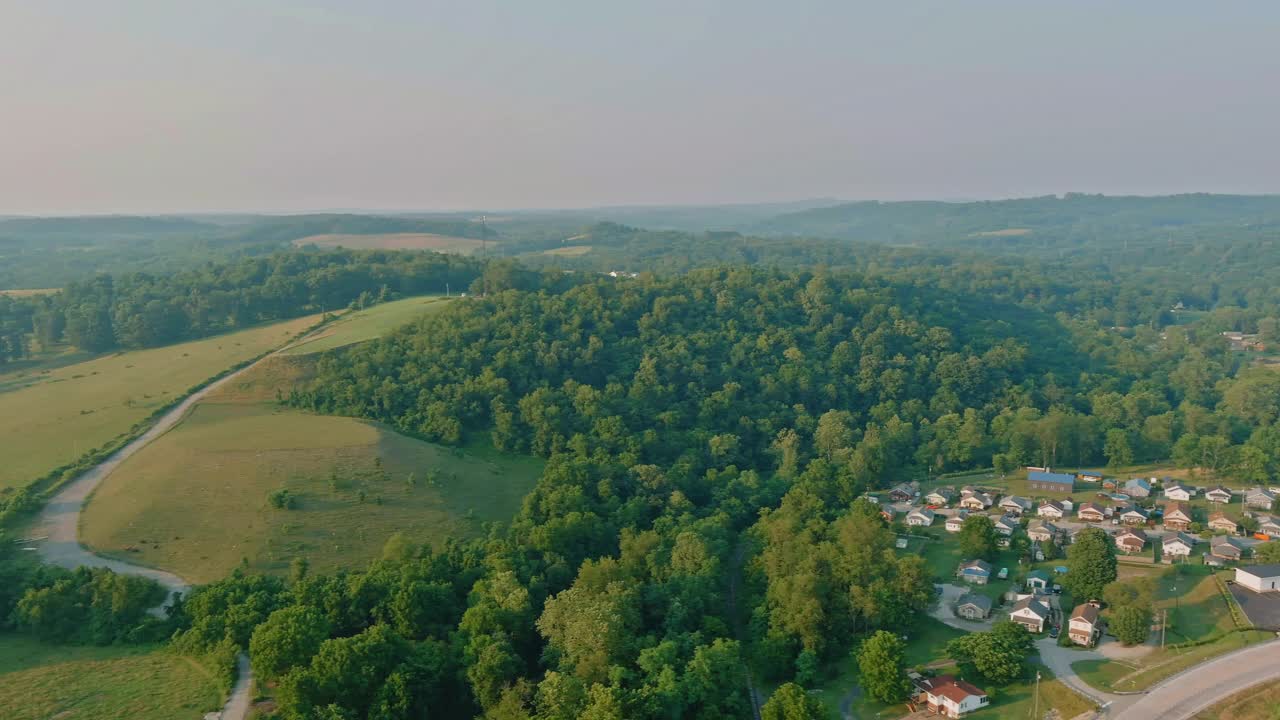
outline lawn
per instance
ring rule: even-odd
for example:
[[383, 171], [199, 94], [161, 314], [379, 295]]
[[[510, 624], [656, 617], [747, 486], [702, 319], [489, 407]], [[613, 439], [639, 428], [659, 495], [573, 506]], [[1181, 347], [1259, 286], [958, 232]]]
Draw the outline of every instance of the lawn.
[[[295, 248], [310, 245], [321, 247], [340, 247], [350, 249], [410, 250], [428, 250], [438, 252], [461, 254], [470, 254], [480, 251], [483, 244], [480, 239], [425, 233], [384, 233], [363, 235], [351, 234], [326, 234], [310, 236], [292, 241]], [[491, 240], [488, 245], [493, 246], [495, 242]]]
[[1193, 666], [1218, 656], [1274, 637], [1274, 634], [1258, 631], [1248, 631], [1226, 634], [1211, 642], [1185, 649], [1167, 648], [1155, 651], [1132, 662], [1135, 667], [1109, 661], [1089, 660], [1073, 663], [1073, 667], [1087, 683], [1104, 691], [1132, 691], [1148, 689], [1161, 681]]
[[150, 720], [198, 719], [207, 711], [217, 709], [221, 701], [221, 694], [213, 675], [196, 661], [155, 646], [72, 647], [47, 645], [21, 636], [0, 635], [0, 715], [6, 720]]
[[[446, 538], [473, 536], [482, 530], [483, 521], [509, 521], [541, 473], [542, 461], [530, 457], [502, 455], [486, 447], [456, 450], [405, 437], [377, 424], [350, 418], [314, 415], [255, 402], [216, 402], [206, 399], [181, 424], [129, 459], [98, 489], [81, 518], [81, 537], [87, 546], [104, 554], [169, 570], [197, 583], [221, 579], [244, 560], [252, 570], [284, 573], [293, 557], [306, 557], [316, 571], [359, 566], [377, 555], [389, 536], [401, 531], [413, 542], [442, 543]], [[286, 488], [296, 503], [293, 509], [275, 509], [268, 501], [269, 493]]]
[[384, 303], [362, 310], [346, 314], [310, 339], [289, 349], [285, 354], [292, 355], [312, 354], [377, 338], [428, 313], [435, 312], [447, 306], [449, 299], [437, 296], [422, 296]]
[[0, 476], [0, 492], [23, 486], [119, 436], [163, 406], [181, 398], [187, 390], [232, 367], [275, 348], [315, 324], [319, 318], [312, 316], [162, 348], [117, 353], [60, 367], [18, 371], [0, 375]]
[[1210, 708], [1203, 711], [1195, 716], [1193, 720], [1220, 720], [1224, 718], [1235, 720], [1280, 720], [1280, 681], [1247, 689]]

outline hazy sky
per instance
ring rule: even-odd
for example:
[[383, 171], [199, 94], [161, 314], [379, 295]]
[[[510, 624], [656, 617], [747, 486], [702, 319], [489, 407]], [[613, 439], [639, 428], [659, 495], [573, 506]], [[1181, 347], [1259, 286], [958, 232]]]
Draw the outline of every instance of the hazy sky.
[[367, 0], [361, 2], [0, 0], [0, 213], [244, 210], [503, 208], [779, 200], [826, 196], [846, 198], [975, 198], [1081, 191], [1151, 193], [1185, 191], [1280, 193], [1280, 2], [967, 0], [862, 2], [525, 0], [504, 3]]

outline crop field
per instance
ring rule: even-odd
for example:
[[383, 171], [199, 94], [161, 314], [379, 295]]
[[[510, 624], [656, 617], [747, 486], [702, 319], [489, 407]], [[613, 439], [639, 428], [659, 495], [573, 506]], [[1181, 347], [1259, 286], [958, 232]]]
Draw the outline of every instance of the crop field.
[[448, 305], [450, 299], [437, 296], [422, 296], [389, 302], [346, 314], [306, 341], [289, 349], [285, 354], [302, 355], [320, 352], [377, 338], [426, 314], [439, 311]]
[[388, 233], [384, 234], [324, 234], [305, 237], [293, 241], [293, 245], [299, 247], [309, 245], [326, 248], [341, 247], [349, 249], [412, 250], [424, 250], [460, 254], [469, 254], [479, 251], [484, 243], [479, 239], [424, 233]]
[[61, 290], [58, 288], [35, 288], [33, 289], [16, 289], [0, 290], [0, 295], [5, 295], [13, 297], [29, 297], [55, 294]]
[[0, 492], [22, 486], [122, 434], [161, 407], [182, 396], [190, 388], [231, 367], [277, 347], [319, 321], [317, 316], [311, 316], [168, 347], [118, 353], [60, 367], [15, 371], [0, 376]]
[[584, 255], [591, 251], [593, 247], [589, 245], [570, 245], [546, 250], [542, 252], [543, 255], [573, 257], [576, 257]]
[[[399, 531], [412, 542], [439, 544], [448, 538], [471, 536], [481, 531], [484, 521], [508, 521], [542, 472], [540, 459], [503, 455], [486, 448], [456, 450], [412, 439], [370, 422], [350, 418], [312, 415], [259, 402], [251, 384], [200, 403], [185, 421], [125, 462], [98, 490], [81, 517], [81, 537], [88, 547], [104, 554], [169, 570], [197, 583], [222, 578], [244, 561], [253, 571], [286, 572], [293, 557], [305, 557], [317, 571], [356, 566], [376, 556], [389, 537]], [[270, 493], [287, 490], [291, 507], [277, 508], [269, 502]]]
[[7, 720], [169, 720], [176, 718], [199, 718], [205, 712], [216, 708], [222, 699], [217, 683], [209, 671], [195, 661], [154, 646], [81, 647], [48, 645], [20, 636], [0, 635], [0, 715]]

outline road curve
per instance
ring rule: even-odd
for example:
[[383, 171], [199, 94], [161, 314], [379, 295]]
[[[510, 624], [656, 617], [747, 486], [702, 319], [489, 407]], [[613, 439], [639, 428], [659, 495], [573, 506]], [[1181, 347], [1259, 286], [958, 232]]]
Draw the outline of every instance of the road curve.
[[1280, 679], [1280, 640], [1272, 640], [1221, 656], [1195, 666], [1162, 682], [1129, 707], [1113, 715], [1114, 720], [1149, 720], [1154, 717], [1163, 720], [1185, 720], [1240, 691], [1264, 682]]
[[[169, 605], [175, 595], [189, 592], [191, 585], [180, 577], [172, 573], [99, 556], [86, 550], [78, 541], [78, 525], [80, 513], [92, 492], [125, 460], [179, 423], [196, 403], [218, 388], [260, 363], [264, 357], [211, 383], [190, 395], [162, 416], [146, 432], [64, 487], [44, 506], [30, 534], [45, 538], [33, 544], [44, 562], [72, 569], [80, 566], [103, 567], [118, 573], [147, 577], [156, 581], [170, 593], [164, 605]], [[243, 720], [247, 717], [251, 700], [249, 693], [252, 677], [248, 660], [242, 655], [238, 662], [238, 676], [231, 694], [220, 715], [220, 720]]]

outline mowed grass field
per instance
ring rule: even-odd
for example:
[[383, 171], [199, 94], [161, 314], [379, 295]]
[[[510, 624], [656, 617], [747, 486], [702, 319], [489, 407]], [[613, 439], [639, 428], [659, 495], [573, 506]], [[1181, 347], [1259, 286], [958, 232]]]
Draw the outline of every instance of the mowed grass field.
[[235, 365], [282, 345], [320, 320], [316, 315], [167, 347], [119, 353], [54, 368], [22, 370], [0, 375], [0, 492], [22, 486], [122, 434], [161, 407], [182, 396], [186, 390]]
[[307, 340], [289, 349], [285, 354], [302, 355], [316, 353], [377, 338], [428, 313], [436, 312], [447, 306], [453, 299], [437, 296], [421, 296], [379, 304], [363, 310], [347, 313]]
[[7, 720], [179, 720], [186, 718], [197, 720], [206, 712], [218, 708], [222, 695], [212, 674], [196, 661], [155, 646], [76, 647], [47, 645], [25, 637], [0, 634], [0, 716]]
[[0, 295], [5, 295], [13, 297], [28, 297], [48, 295], [54, 294], [61, 291], [59, 288], [39, 288], [37, 289], [16, 289], [0, 290]]
[[[412, 542], [439, 544], [449, 538], [473, 536], [482, 530], [484, 521], [509, 521], [542, 471], [542, 460], [500, 454], [487, 447], [452, 449], [406, 437], [376, 424], [352, 418], [314, 415], [279, 407], [269, 400], [307, 373], [309, 358], [275, 357], [201, 402], [183, 422], [124, 463], [98, 490], [81, 517], [81, 539], [94, 551], [169, 570], [197, 584], [224, 577], [244, 560], [252, 570], [283, 574], [294, 557], [305, 557], [316, 571], [358, 566], [378, 555], [388, 538], [399, 531]], [[279, 489], [287, 489], [296, 502], [291, 510], [272, 507], [267, 496]]]
[[479, 239], [424, 233], [388, 233], [363, 235], [353, 234], [324, 234], [305, 237], [293, 241], [293, 246], [341, 247], [349, 249], [413, 250], [426, 250], [459, 254], [468, 254], [479, 251], [484, 243]]
[[1280, 681], [1253, 687], [1241, 692], [1222, 702], [1196, 715], [1193, 720], [1221, 720], [1229, 718], [1233, 720], [1280, 720]]
[[575, 257], [584, 255], [590, 252], [594, 248], [589, 245], [570, 245], [546, 250], [542, 252], [543, 255]]

